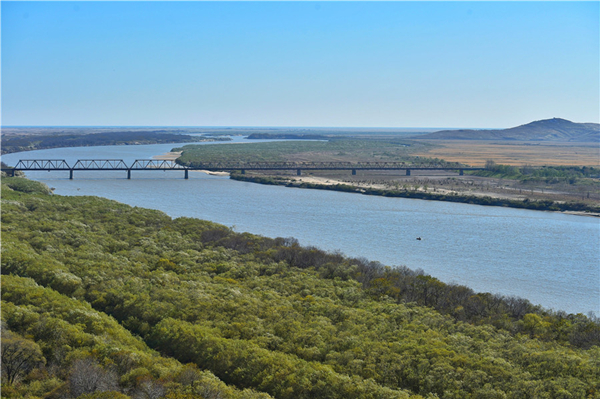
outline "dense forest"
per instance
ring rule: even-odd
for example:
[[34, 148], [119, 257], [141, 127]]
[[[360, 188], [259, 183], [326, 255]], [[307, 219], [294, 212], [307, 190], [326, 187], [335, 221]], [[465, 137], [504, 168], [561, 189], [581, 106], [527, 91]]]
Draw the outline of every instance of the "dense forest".
[[108, 132], [88, 134], [63, 134], [41, 135], [28, 135], [2, 136], [2, 154], [33, 150], [63, 147], [97, 146], [118, 145], [149, 144], [175, 143], [190, 142], [213, 141], [227, 141], [231, 139], [227, 138], [210, 138], [179, 134], [165, 133], [153, 131], [116, 131], [114, 132]]
[[47, 186], [18, 177], [2, 178], [2, 397], [13, 398], [417, 398], [600, 398], [600, 323], [596, 318], [550, 311], [518, 298], [475, 292], [467, 287], [444, 283], [424, 273], [302, 246], [293, 238], [268, 238], [235, 231], [214, 223], [185, 217], [173, 219], [161, 212], [134, 207], [95, 197], [63, 197], [51, 194]]

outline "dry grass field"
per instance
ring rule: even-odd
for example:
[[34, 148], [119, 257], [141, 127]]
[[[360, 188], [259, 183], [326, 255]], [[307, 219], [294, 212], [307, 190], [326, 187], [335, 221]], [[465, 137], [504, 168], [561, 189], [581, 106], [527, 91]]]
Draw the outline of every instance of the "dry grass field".
[[455, 140], [442, 141], [438, 140], [418, 140], [423, 142], [436, 145], [436, 147], [415, 155], [440, 158], [452, 162], [460, 162], [475, 166], [484, 166], [487, 160], [493, 160], [497, 163], [515, 166], [531, 165], [536, 166], [600, 166], [600, 146], [596, 143], [564, 143], [554, 142], [550, 143], [514, 142]]

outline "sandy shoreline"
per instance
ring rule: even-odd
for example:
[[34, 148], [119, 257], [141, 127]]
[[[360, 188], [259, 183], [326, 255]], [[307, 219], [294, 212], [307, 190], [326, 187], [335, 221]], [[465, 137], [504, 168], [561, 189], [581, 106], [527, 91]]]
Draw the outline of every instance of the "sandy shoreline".
[[181, 154], [182, 152], [180, 151], [178, 152], [168, 152], [164, 154], [160, 155], [153, 156], [153, 159], [162, 160], [174, 160], [178, 158]]
[[[323, 178], [312, 176], [309, 177], [299, 176], [293, 178], [296, 182], [327, 185], [338, 185], [336, 184], [350, 185], [361, 188], [368, 189], [389, 189], [388, 186], [381, 184], [369, 184], [354, 182], [350, 183], [345, 181], [338, 180], [334, 180], [327, 178]], [[440, 194], [450, 194], [454, 192], [461, 194], [466, 194], [478, 197], [489, 197], [501, 199], [523, 199], [527, 196], [519, 195], [504, 195], [495, 193], [472, 191], [452, 190], [437, 188], [435, 193]], [[416, 191], [434, 193], [434, 191], [430, 190], [419, 189]]]
[[229, 172], [219, 171], [199, 170], [194, 170], [191, 172], [199, 172], [204, 173], [209, 175], [220, 176], [230, 176], [230, 174]]
[[[290, 178], [288, 181], [298, 183], [306, 183], [324, 185], [351, 185], [363, 189], [389, 189], [385, 185], [375, 184], [351, 183], [343, 181], [326, 178], [311, 176], [297, 176], [299, 177]], [[496, 193], [480, 192], [475, 191], [449, 190], [439, 189], [438, 187], [436, 194], [449, 194], [455, 192], [461, 195], [471, 195], [474, 197], [489, 197], [508, 200], [522, 199], [526, 198], [525, 196], [515, 195], [504, 195]], [[550, 211], [565, 214], [593, 217], [600, 217], [600, 213], [595, 213], [579, 211]], [[417, 191], [433, 193], [431, 190], [424, 190], [420, 189]]]
[[[181, 151], [179, 152], [168, 152], [164, 154], [154, 156], [151, 158], [158, 160], [175, 160], [180, 156], [182, 152]], [[220, 176], [228, 176], [231, 174], [228, 172], [218, 172], [206, 170], [193, 170], [190, 172], [199, 172], [204, 173], [209, 175]]]

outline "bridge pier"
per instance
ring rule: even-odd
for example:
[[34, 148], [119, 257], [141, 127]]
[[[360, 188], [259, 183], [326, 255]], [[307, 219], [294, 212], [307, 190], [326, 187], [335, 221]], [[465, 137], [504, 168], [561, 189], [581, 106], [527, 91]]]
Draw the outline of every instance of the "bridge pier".
[[184, 179], [188, 179], [189, 177], [189, 170], [187, 169], [185, 169], [184, 174]]
[[352, 175], [356, 175], [356, 169], [352, 169]]
[[73, 180], [74, 176], [74, 172], [73, 169], [70, 169], [69, 172], [69, 179], [72, 180]]
[[241, 174], [245, 174], [245, 169], [241, 169]]
[[464, 175], [464, 170], [462, 169], [459, 170], [459, 175], [462, 176]]
[[127, 171], [127, 179], [130, 180], [131, 178], [131, 171], [129, 168]]
[[411, 176], [411, 170], [410, 169], [406, 169], [406, 176]]
[[297, 169], [297, 176], [301, 176], [301, 169]]

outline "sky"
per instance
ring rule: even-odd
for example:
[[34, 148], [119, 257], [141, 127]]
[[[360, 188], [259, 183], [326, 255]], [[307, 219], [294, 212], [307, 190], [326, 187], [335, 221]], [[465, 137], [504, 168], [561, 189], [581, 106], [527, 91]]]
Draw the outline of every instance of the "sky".
[[194, 126], [416, 127], [506, 128], [555, 116], [577, 122], [600, 122], [600, 2], [184, 2], [1, 2], [1, 125], [6, 126]]

